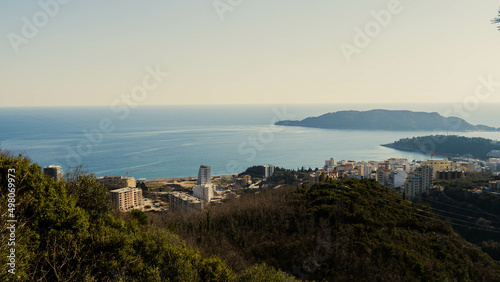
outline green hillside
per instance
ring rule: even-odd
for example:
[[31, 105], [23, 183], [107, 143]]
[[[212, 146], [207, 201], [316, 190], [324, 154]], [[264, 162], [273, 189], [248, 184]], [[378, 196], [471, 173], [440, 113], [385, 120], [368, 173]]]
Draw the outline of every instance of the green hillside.
[[[6, 223], [11, 212], [15, 213], [16, 223], [15, 244], [15, 274], [8, 273], [7, 255], [12, 251], [7, 244], [0, 244], [0, 281], [294, 281], [293, 277], [275, 269], [280, 269], [305, 280], [328, 281], [500, 281], [500, 264], [455, 233], [449, 225], [437, 219], [428, 208], [412, 204], [374, 181], [368, 180], [343, 180], [302, 187], [285, 186], [245, 196], [197, 214], [157, 215], [139, 212], [122, 213], [112, 210], [105, 188], [97, 183], [94, 177], [78, 170], [69, 176], [68, 182], [57, 183], [42, 174], [40, 166], [21, 156], [14, 157], [1, 153], [0, 158], [0, 186], [2, 190], [0, 202], [8, 203], [9, 183], [14, 183], [16, 190], [15, 210], [8, 210], [8, 205], [0, 205], [1, 221]], [[8, 242], [7, 224], [2, 224], [2, 242]], [[9, 181], [9, 169], [15, 169], [13, 176], [14, 182]]]
[[[106, 190], [102, 185], [97, 184], [94, 177], [77, 170], [70, 177], [68, 183], [62, 182], [58, 183], [42, 174], [40, 166], [21, 156], [10, 156], [4, 152], [0, 152], [0, 218], [1, 222], [0, 267], [0, 281], [250, 281], [290, 281], [290, 277], [263, 264], [253, 265], [237, 273], [231, 270], [222, 260], [215, 256], [204, 256], [186, 245], [177, 235], [166, 229], [150, 225], [146, 215], [140, 211], [124, 214], [112, 210]], [[11, 246], [7, 244], [11, 231], [6, 229], [11, 212], [16, 217], [15, 245]], [[15, 209], [8, 210], [9, 189], [15, 189]], [[7, 263], [7, 256], [14, 253], [15, 267], [14, 271]]]
[[403, 151], [426, 153], [433, 153], [454, 156], [468, 156], [482, 159], [486, 159], [497, 154], [492, 155], [492, 151], [500, 150], [500, 144], [496, 141], [489, 139], [477, 137], [467, 137], [452, 135], [432, 135], [401, 139], [392, 143], [381, 145], [383, 146]]
[[478, 246], [496, 260], [500, 260], [500, 194], [487, 192], [479, 193], [474, 193], [472, 189], [481, 187], [488, 186], [490, 180], [498, 180], [500, 177], [487, 173], [469, 173], [464, 177], [459, 179], [435, 181], [435, 184], [444, 187], [444, 190], [436, 189], [430, 190], [417, 198], [417, 200], [430, 205], [434, 212], [453, 224], [454, 230], [470, 242]]
[[436, 218], [427, 207], [415, 205], [372, 180], [344, 180], [318, 184], [311, 187], [284, 187], [244, 197], [221, 206], [212, 208], [201, 214], [190, 217], [178, 216], [167, 224], [175, 224], [179, 234], [194, 246], [201, 249], [205, 254], [215, 254], [229, 262], [232, 269], [243, 269], [251, 264], [263, 262], [291, 273], [303, 279], [334, 281], [500, 281], [500, 264], [455, 233], [450, 225]]

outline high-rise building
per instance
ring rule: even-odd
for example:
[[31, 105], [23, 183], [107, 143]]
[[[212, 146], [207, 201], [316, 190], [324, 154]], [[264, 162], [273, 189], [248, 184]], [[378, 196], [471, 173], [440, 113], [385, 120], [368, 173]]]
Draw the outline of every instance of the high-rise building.
[[412, 199], [416, 196], [432, 188], [433, 180], [433, 167], [425, 165], [418, 168], [413, 172], [410, 175], [407, 179], [405, 183], [405, 197], [408, 199]]
[[447, 160], [440, 160], [433, 159], [433, 160], [422, 161], [422, 166], [428, 166], [432, 167], [433, 171], [433, 179], [437, 179], [438, 175], [438, 171], [443, 170], [447, 170], [454, 169], [454, 163]]
[[207, 184], [210, 185], [211, 183], [211, 170], [210, 166], [205, 165], [201, 165], [199, 169], [198, 177], [197, 181], [197, 185], [203, 185]]
[[113, 206], [120, 210], [124, 211], [128, 211], [133, 209], [137, 209], [142, 210], [143, 206], [142, 197], [142, 191], [140, 188], [130, 187], [125, 187], [127, 188], [122, 188], [110, 191], [110, 195], [112, 202]]
[[264, 165], [264, 177], [267, 178], [273, 175], [275, 170], [275, 167], [272, 165]]
[[392, 170], [388, 169], [379, 168], [377, 171], [377, 178], [376, 178], [378, 182], [382, 185], [387, 186], [389, 185], [389, 175], [391, 171]]
[[332, 170], [335, 166], [335, 162], [334, 158], [330, 158], [330, 160], [326, 160], [325, 163], [325, 170]]
[[355, 172], [357, 172], [358, 177], [355, 178], [361, 179], [364, 178], [365, 174], [365, 170], [364, 172], [365, 166], [363, 164], [359, 164], [355, 166]]
[[433, 167], [425, 165], [416, 169], [414, 173], [416, 175], [421, 176], [422, 180], [422, 185], [420, 193], [422, 193], [426, 191], [431, 189], [433, 184], [433, 179], [434, 171]]
[[365, 164], [363, 164], [363, 177], [367, 179], [368, 179], [372, 178], [373, 166], [371, 164], [367, 163]]
[[389, 173], [388, 182], [389, 186], [393, 188], [398, 188], [402, 186], [404, 186], [406, 180], [407, 174], [405, 170], [401, 169], [396, 169], [398, 170], [393, 170]]
[[205, 202], [210, 202], [214, 195], [214, 188], [212, 184], [211, 183], [211, 170], [210, 166], [205, 165], [201, 165], [199, 169], [197, 184], [193, 189], [193, 196], [200, 199], [205, 200]]
[[416, 175], [412, 175], [406, 180], [404, 189], [405, 193], [405, 197], [410, 200], [413, 200], [414, 196], [419, 194], [422, 186], [422, 179], [420, 176]]
[[62, 168], [59, 166], [50, 165], [43, 168], [44, 175], [46, 175], [51, 177], [57, 182], [59, 182], [63, 177]]

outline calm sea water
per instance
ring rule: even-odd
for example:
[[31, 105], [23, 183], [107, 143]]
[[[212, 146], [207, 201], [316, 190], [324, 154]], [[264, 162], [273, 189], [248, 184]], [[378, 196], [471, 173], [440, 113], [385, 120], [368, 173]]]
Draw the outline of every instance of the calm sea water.
[[[114, 175], [124, 175], [129, 170], [135, 178], [150, 178], [195, 176], [200, 164], [211, 165], [213, 174], [232, 174], [240, 172], [251, 165], [270, 164], [286, 168], [311, 167], [320, 167], [324, 165], [324, 160], [332, 157], [338, 160], [382, 160], [393, 157], [421, 160], [429, 157], [422, 154], [402, 152], [379, 146], [402, 138], [432, 134], [434, 132], [405, 132], [333, 130], [273, 126], [274, 122], [281, 119], [300, 119], [340, 110], [401, 109], [424, 111], [434, 111], [444, 114], [454, 109], [452, 105], [427, 105], [423, 104], [401, 105], [346, 104], [316, 105], [238, 105], [216, 106], [142, 106], [130, 110], [129, 114], [114, 111], [108, 107], [54, 108], [0, 108], [0, 149], [23, 153], [42, 166], [53, 164], [60, 165], [65, 169], [81, 164], [97, 176]], [[476, 111], [466, 113], [466, 120], [472, 123], [500, 127], [498, 105], [481, 105]], [[500, 139], [500, 133], [470, 132], [458, 135]]]

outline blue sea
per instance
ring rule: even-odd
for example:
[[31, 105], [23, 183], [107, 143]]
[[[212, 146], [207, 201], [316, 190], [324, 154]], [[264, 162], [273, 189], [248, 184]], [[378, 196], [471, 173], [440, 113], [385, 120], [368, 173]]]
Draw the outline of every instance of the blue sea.
[[402, 152], [379, 146], [402, 138], [440, 133], [500, 139], [500, 132], [470, 132], [464, 133], [442, 132], [407, 132], [315, 129], [309, 128], [274, 126], [274, 122], [283, 119], [300, 119], [340, 110], [360, 110], [383, 109], [437, 112], [447, 116], [453, 115], [462, 117], [470, 123], [500, 127], [499, 104], [481, 104], [476, 110], [459, 113], [454, 110], [454, 105], [410, 104], [313, 104], [295, 105], [215, 105], [193, 106], [140, 106], [136, 108], [84, 107], [50, 107], [0, 108], [0, 148], [17, 154], [22, 153], [40, 165], [60, 165], [65, 170], [80, 164], [97, 176], [124, 175], [128, 172], [136, 178], [158, 178], [196, 176], [200, 164], [211, 165], [213, 175], [242, 173], [248, 166], [269, 164], [292, 169], [303, 167], [323, 167], [325, 159], [334, 158], [338, 160], [384, 160], [393, 156], [416, 160], [428, 159], [427, 155], [415, 153]]

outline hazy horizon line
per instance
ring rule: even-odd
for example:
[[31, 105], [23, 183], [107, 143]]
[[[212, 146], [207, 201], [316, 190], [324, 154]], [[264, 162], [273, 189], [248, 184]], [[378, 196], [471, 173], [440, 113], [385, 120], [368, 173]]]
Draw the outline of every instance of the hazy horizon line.
[[[232, 103], [224, 104], [226, 103], [218, 104], [145, 104], [137, 105], [137, 108], [142, 107], [154, 107], [177, 106], [204, 106], [208, 107], [213, 106], [265, 106], [304, 105], [319, 105], [323, 106], [332, 105], [397, 105], [430, 105], [434, 106], [439, 105], [451, 105], [458, 104], [455, 102], [438, 102], [440, 103], [432, 102], [404, 103], [400, 102], [394, 103], [372, 103], [374, 102], [358, 103], [354, 102], [354, 103], [341, 102], [339, 103], [260, 103]], [[31, 105], [27, 106], [0, 106], [0, 109], [11, 108], [81, 108], [104, 107], [111, 107], [111, 105], [42, 105], [40, 106]], [[500, 102], [492, 102], [487, 105], [500, 105]]]

